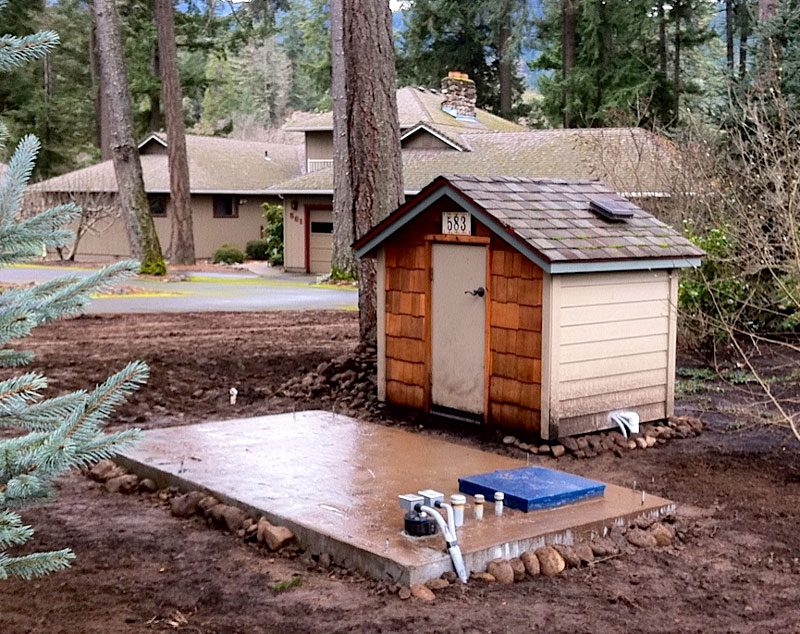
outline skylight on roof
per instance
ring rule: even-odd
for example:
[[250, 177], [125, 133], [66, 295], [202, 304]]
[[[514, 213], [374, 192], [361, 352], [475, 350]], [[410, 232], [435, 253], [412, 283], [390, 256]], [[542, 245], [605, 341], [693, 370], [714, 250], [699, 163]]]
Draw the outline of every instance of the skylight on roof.
[[609, 221], [616, 222], [623, 222], [633, 217], [633, 205], [624, 200], [614, 198], [605, 196], [599, 196], [591, 199], [590, 204], [590, 210], [602, 218]]

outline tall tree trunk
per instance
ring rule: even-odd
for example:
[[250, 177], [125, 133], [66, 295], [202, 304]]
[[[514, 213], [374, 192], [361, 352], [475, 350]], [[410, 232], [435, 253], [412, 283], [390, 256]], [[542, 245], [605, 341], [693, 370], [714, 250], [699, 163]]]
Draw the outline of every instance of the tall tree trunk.
[[96, 30], [93, 24], [90, 31], [89, 46], [91, 79], [94, 98], [95, 122], [95, 142], [101, 153], [101, 159], [105, 161], [111, 159], [110, 124], [108, 110], [101, 79], [100, 61], [97, 49]]
[[730, 73], [733, 73], [734, 69], [734, 33], [735, 31], [734, 0], [725, 0], [725, 26], [726, 54], [727, 66]]
[[[341, 17], [344, 66], [346, 128], [335, 128], [334, 134], [346, 134], [349, 163], [347, 182], [352, 200], [352, 215], [356, 237], [361, 236], [403, 201], [402, 170], [399, 123], [396, 100], [396, 76], [392, 35], [392, 18], [388, 3], [383, 0], [343, 0]], [[375, 341], [377, 320], [376, 277], [375, 261], [370, 258], [358, 262], [359, 292], [360, 340], [366, 343]]]
[[569, 90], [566, 85], [569, 79], [570, 72], [574, 68], [576, 60], [577, 45], [576, 38], [576, 6], [577, 0], [562, 0], [562, 73], [565, 83], [563, 98], [563, 124], [565, 128], [572, 127], [573, 123], [571, 111], [571, 95]]
[[747, 74], [747, 64], [750, 29], [750, 13], [748, 0], [737, 0], [737, 11], [740, 35], [739, 50], [739, 75], [743, 80]]
[[172, 0], [155, 0], [155, 17], [158, 35], [159, 64], [161, 72], [162, 99], [165, 111], [170, 179], [171, 211], [172, 212], [170, 254], [172, 262], [180, 264], [193, 264], [195, 260], [192, 215], [189, 185], [189, 173], [182, 103], [183, 101], [178, 68]]
[[673, 110], [673, 124], [677, 123], [679, 119], [680, 98], [681, 90], [681, 69], [682, 35], [681, 24], [682, 26], [682, 7], [676, 7], [674, 42], [673, 61], [673, 76], [672, 80], [673, 86], [673, 97], [674, 101]]
[[606, 2], [601, 0], [597, 3], [598, 17], [599, 40], [598, 44], [599, 52], [599, 64], [596, 65], [596, 94], [595, 115], [593, 125], [602, 125], [602, 121], [597, 119], [596, 114], [599, 113], [602, 106], [604, 97], [605, 77], [606, 70], [610, 67], [610, 61], [612, 53], [612, 41], [611, 26], [609, 23]]
[[344, 11], [343, 0], [330, 0], [331, 44], [332, 62], [331, 92], [333, 104], [333, 157], [334, 161], [333, 176], [334, 191], [333, 204], [333, 221], [334, 227], [332, 261], [332, 270], [335, 275], [350, 276], [357, 276], [357, 264], [351, 245], [355, 241], [352, 192], [350, 184], [349, 135], [347, 131], [347, 111], [343, 24]]
[[[159, 132], [162, 128], [160, 90], [153, 90], [149, 96], [150, 106], [150, 111], [148, 121], [148, 130], [151, 132]], [[162, 77], [158, 41], [153, 44], [151, 60], [151, 71], [154, 77]], [[154, 6], [154, 19], [157, 14], [156, 8]]]
[[157, 272], [163, 267], [163, 258], [159, 241], [146, 197], [138, 148], [135, 140], [128, 80], [123, 58], [121, 30], [114, 0], [93, 0], [93, 9], [97, 41], [97, 50], [100, 62], [101, 84], [107, 104], [109, 119], [114, 122], [110, 135], [110, 145], [118, 189], [119, 201], [126, 227], [132, 255], [141, 260], [142, 271]]
[[658, 23], [659, 69], [664, 81], [666, 82], [668, 69], [667, 46], [667, 23], [665, 11], [665, 0], [659, 0], [657, 8], [658, 16]]
[[498, 34], [498, 48], [499, 60], [498, 64], [499, 78], [500, 114], [503, 118], [511, 119], [513, 115], [512, 111], [513, 85], [513, 69], [514, 61], [512, 50], [512, 0], [502, 0], [498, 18], [500, 22]]

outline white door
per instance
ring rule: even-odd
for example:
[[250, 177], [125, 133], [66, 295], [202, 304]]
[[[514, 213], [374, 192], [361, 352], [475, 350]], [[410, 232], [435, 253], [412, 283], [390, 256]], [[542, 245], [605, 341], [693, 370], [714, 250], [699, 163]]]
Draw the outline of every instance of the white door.
[[309, 215], [309, 273], [328, 273], [331, 268], [333, 223], [331, 210], [310, 210]]
[[434, 405], [476, 414], [484, 414], [484, 380], [486, 305], [486, 249], [482, 246], [451, 244], [434, 244], [432, 251], [433, 278], [432, 283], [432, 401]]

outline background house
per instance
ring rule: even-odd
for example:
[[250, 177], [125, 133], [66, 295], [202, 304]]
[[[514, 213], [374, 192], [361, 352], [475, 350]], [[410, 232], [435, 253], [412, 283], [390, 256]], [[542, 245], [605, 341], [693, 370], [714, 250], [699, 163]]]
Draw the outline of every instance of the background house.
[[[443, 91], [409, 87], [396, 91], [400, 123], [405, 196], [415, 195], [434, 178], [446, 172], [482, 176], [510, 176], [564, 178], [597, 178], [649, 209], [672, 190], [670, 180], [677, 157], [672, 145], [662, 137], [637, 128], [531, 130], [475, 107], [474, 85], [470, 80], [450, 77], [443, 79]], [[333, 126], [331, 113], [321, 113], [292, 123], [286, 129], [305, 133], [305, 173], [269, 188], [284, 198], [285, 265], [288, 270], [321, 273], [330, 271], [333, 186]]]
[[[264, 226], [262, 203], [280, 201], [276, 194], [267, 192], [270, 186], [301, 173], [302, 146], [295, 144], [251, 142], [214, 137], [186, 135], [196, 258], [210, 258], [215, 250], [223, 244], [231, 244], [243, 249], [247, 241], [259, 238]], [[84, 259], [100, 259], [129, 256], [129, 249], [125, 229], [114, 199], [118, 189], [112, 161], [105, 162], [40, 182], [30, 187], [31, 195], [43, 197], [50, 204], [67, 200], [76, 202], [86, 208], [83, 223], [94, 223], [78, 242], [77, 256]], [[169, 245], [171, 224], [169, 197], [169, 171], [167, 161], [167, 145], [164, 135], [152, 134], [139, 145], [145, 188], [158, 234], [165, 253]]]

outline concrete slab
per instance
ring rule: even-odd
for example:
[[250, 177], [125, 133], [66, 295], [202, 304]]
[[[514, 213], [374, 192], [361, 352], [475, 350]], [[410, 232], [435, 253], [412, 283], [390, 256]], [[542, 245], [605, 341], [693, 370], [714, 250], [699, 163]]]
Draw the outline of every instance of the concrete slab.
[[[328, 552], [335, 562], [378, 578], [391, 579], [404, 584], [421, 582], [453, 569], [441, 536], [415, 540], [402, 534], [403, 518], [396, 496], [429, 487], [449, 494], [457, 491], [460, 475], [525, 466], [521, 461], [394, 428], [367, 423], [321, 411], [310, 411], [144, 431], [144, 439], [119, 458], [129, 469], [162, 485], [206, 491], [292, 529], [303, 546], [315, 553]], [[474, 521], [468, 504], [466, 525], [458, 532], [468, 570], [482, 570], [492, 558], [517, 556], [526, 550], [554, 542], [569, 543], [582, 536], [598, 534], [633, 517], [662, 514], [675, 508], [668, 500], [608, 484], [604, 496], [555, 509], [526, 512], [507, 510], [502, 517], [494, 517], [491, 503], [482, 522]]]

